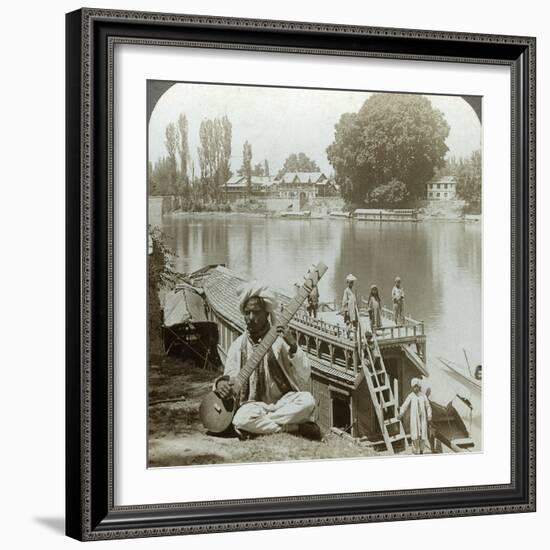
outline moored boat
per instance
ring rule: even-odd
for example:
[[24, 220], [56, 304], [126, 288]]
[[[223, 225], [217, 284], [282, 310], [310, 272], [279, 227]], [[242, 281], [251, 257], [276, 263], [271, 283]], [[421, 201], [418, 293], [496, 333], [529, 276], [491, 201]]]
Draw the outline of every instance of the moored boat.
[[452, 372], [454, 376], [471, 388], [479, 392], [481, 391], [482, 383], [482, 368], [480, 364], [476, 366], [473, 372], [467, 367], [465, 367], [455, 362], [449, 360], [439, 356], [438, 359], [448, 370]]
[[431, 400], [432, 418], [430, 425], [432, 431], [431, 444], [433, 452], [440, 452], [440, 443], [444, 445], [454, 452], [459, 452], [470, 449], [474, 447], [474, 443], [464, 422], [451, 400], [445, 407]]
[[[396, 327], [391, 310], [382, 309], [382, 325], [372, 332], [368, 315], [360, 310], [360, 322], [356, 328], [346, 325], [341, 315], [327, 304], [322, 303], [316, 316], [308, 315], [305, 309], [299, 310], [288, 324], [302, 350], [308, 355], [311, 368], [311, 391], [317, 404], [316, 421], [324, 433], [336, 430], [362, 443], [374, 445], [391, 454], [410, 451], [408, 428], [398, 417], [400, 406], [410, 389], [411, 380], [416, 377], [427, 378], [429, 374], [425, 364], [426, 340], [423, 323], [407, 316], [405, 324]], [[249, 279], [222, 265], [211, 265], [190, 274], [188, 290], [197, 292], [203, 302], [205, 320], [217, 326], [218, 355], [223, 363], [232, 343], [245, 329], [245, 323], [239, 308], [237, 289]], [[275, 289], [282, 310], [291, 299], [291, 292]], [[439, 428], [444, 445], [453, 440], [452, 435]], [[450, 448], [456, 452], [461, 446], [452, 444]]]
[[352, 218], [352, 213], [351, 211], [347, 212], [341, 211], [332, 211], [329, 213], [329, 217], [335, 219], [348, 219]]
[[364, 221], [387, 222], [399, 221], [414, 222], [418, 222], [418, 215], [417, 210], [411, 209], [356, 209], [353, 214], [353, 218], [357, 220]]
[[290, 218], [310, 218], [311, 216], [311, 211], [283, 211], [280, 213], [281, 217]]

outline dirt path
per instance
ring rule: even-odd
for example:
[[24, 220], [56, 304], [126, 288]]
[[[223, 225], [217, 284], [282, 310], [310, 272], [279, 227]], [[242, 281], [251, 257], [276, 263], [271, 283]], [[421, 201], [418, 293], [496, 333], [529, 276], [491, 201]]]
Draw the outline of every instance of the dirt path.
[[381, 455], [366, 446], [343, 439], [334, 434], [329, 434], [322, 442], [310, 441], [298, 436], [283, 433], [242, 441], [235, 437], [225, 438], [207, 435], [200, 421], [198, 411], [201, 399], [211, 388], [216, 373], [198, 368], [191, 360], [183, 362], [172, 358], [164, 358], [151, 366], [149, 373], [149, 467], [229, 463], [267, 462], [302, 459], [345, 458]]

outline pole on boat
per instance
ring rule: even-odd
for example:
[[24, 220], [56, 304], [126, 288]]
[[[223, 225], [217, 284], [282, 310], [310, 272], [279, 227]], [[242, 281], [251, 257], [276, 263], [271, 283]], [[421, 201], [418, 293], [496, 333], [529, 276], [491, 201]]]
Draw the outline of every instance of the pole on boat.
[[463, 347], [463, 351], [466, 361], [467, 366], [471, 377], [473, 377], [473, 375], [469, 361], [466, 350]]

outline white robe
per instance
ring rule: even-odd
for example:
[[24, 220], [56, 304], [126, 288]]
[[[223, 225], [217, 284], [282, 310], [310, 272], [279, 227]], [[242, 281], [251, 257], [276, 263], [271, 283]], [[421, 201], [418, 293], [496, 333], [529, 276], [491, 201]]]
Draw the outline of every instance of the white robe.
[[[288, 346], [279, 335], [272, 346], [273, 353], [290, 384], [293, 391], [311, 391], [311, 371], [307, 354], [298, 345], [296, 353], [291, 357]], [[246, 335], [246, 331], [234, 341], [229, 348], [225, 363], [224, 376], [237, 377], [241, 367], [241, 350], [242, 340]], [[253, 350], [249, 340], [247, 343], [247, 355], [249, 358]], [[263, 361], [267, 361], [267, 356], [265, 356]]]
[[410, 434], [412, 440], [422, 440], [428, 443], [428, 423], [432, 417], [432, 410], [428, 398], [422, 393], [416, 394], [412, 391], [407, 397], [400, 409], [400, 414], [403, 416], [410, 406]]
[[[290, 384], [291, 390], [283, 395], [270, 376], [266, 377], [267, 386], [265, 390], [265, 395], [259, 397], [262, 401], [248, 401], [241, 405], [233, 419], [233, 425], [238, 432], [244, 431], [257, 434], [269, 434], [281, 431], [285, 425], [294, 425], [313, 420], [315, 415], [315, 401], [311, 393], [311, 371], [307, 354], [298, 346], [295, 354], [290, 356], [288, 345], [279, 336], [271, 347], [275, 357]], [[247, 337], [246, 333], [237, 338], [230, 346], [225, 363], [224, 376], [237, 377], [241, 367], [241, 349], [243, 338]], [[247, 339], [247, 357], [251, 355], [253, 350], [251, 342]], [[252, 385], [257, 371], [253, 372], [250, 381]], [[267, 354], [263, 360], [267, 362]]]
[[349, 316], [349, 320], [352, 322], [357, 321], [357, 302], [355, 294], [351, 288], [346, 287], [343, 294], [342, 305], [342, 312], [347, 312]]

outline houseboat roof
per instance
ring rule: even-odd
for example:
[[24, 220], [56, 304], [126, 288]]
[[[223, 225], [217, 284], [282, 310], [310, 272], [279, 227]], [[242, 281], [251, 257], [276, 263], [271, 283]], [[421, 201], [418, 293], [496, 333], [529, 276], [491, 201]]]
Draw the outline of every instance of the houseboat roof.
[[201, 273], [202, 284], [208, 304], [234, 326], [242, 331], [245, 329], [245, 324], [239, 308], [239, 301], [237, 293], [239, 286], [248, 281], [222, 265], [209, 268], [208, 273]]

